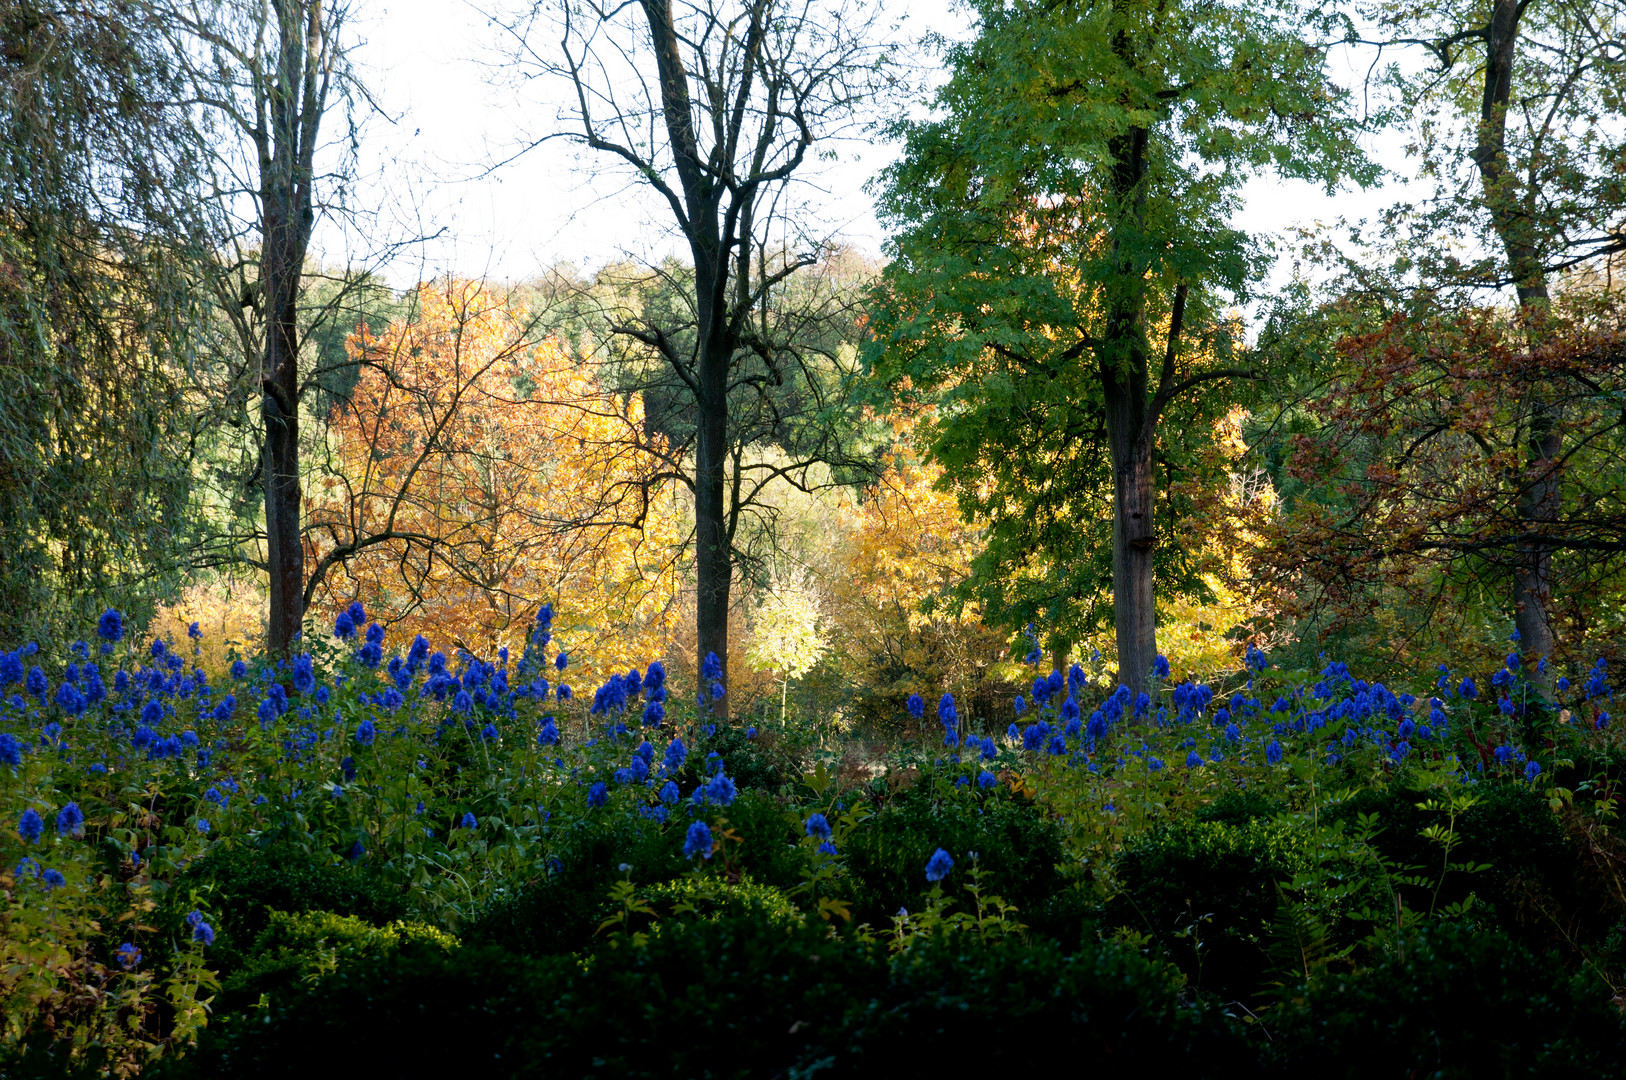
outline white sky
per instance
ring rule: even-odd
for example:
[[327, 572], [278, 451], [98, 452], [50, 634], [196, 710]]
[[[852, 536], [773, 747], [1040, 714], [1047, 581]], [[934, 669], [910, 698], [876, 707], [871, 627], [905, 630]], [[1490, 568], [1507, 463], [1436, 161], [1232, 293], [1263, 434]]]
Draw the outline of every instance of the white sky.
[[[554, 125], [558, 88], [532, 84], [528, 101], [489, 83], [484, 65], [494, 59], [501, 34], [469, 0], [356, 0], [351, 26], [364, 45], [353, 54], [366, 84], [392, 120], [369, 119], [362, 144], [363, 173], [371, 176], [367, 197], [379, 212], [378, 235], [441, 234], [389, 266], [387, 275], [398, 288], [440, 273], [520, 279], [561, 260], [592, 267], [627, 251], [648, 251], [665, 226], [660, 207], [641, 192], [622, 193], [614, 182], [595, 183], [580, 151], [564, 140], [550, 142], [490, 175], [479, 176], [485, 163], [508, 156], [525, 132], [541, 134]], [[1245, 208], [1235, 224], [1253, 233], [1277, 235], [1294, 226], [1372, 214], [1397, 196], [1395, 191], [1344, 191], [1332, 199], [1308, 184], [1257, 179], [1245, 189]], [[844, 146], [839, 161], [822, 175], [823, 213], [854, 246], [878, 254], [884, 238], [863, 185], [894, 154], [888, 145]], [[904, 13], [913, 37], [932, 29], [953, 36], [965, 34], [969, 22], [944, 0], [891, 0], [887, 10]], [[329, 259], [355, 257], [356, 247], [331, 232], [318, 232], [317, 241]], [[1337, 77], [1353, 85], [1366, 71], [1343, 56]], [[1403, 164], [1394, 146], [1372, 147], [1391, 166]]]

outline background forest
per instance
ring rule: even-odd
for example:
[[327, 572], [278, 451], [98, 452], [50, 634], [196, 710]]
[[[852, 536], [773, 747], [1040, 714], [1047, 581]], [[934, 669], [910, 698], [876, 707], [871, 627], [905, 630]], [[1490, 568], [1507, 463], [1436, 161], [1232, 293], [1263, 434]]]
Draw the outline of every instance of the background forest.
[[[1516, 942], [1500, 986], [1541, 979], [1569, 1026], [1506, 1068], [1608, 1070], [1626, 986], [1626, 849], [1610, 830], [1626, 765], [1607, 677], [1626, 641], [1626, 6], [1622, 1], [963, 0], [963, 32], [919, 33], [899, 6], [865, 0], [544, 0], [441, 13], [483, 28], [485, 94], [520, 117], [518, 142], [444, 178], [378, 152], [372, 129], [402, 122], [369, 68], [365, 7], [326, 0], [0, 0], [0, 739], [9, 935], [0, 1004], [8, 1044], [40, 1065], [133, 1075], [226, 1015], [259, 1009], [273, 1038], [229, 1022], [188, 1069], [274, 1075], [275, 1039], [310, 1041], [362, 960], [407, 965], [362, 995], [465, 978], [551, 1001], [585, 964], [687, 964], [683, 933], [806, 933], [791, 953], [842, 968], [872, 1012], [796, 999], [841, 1034], [745, 1048], [729, 1075], [882, 1059], [913, 1004], [875, 1005], [910, 979], [970, 986], [957, 934], [1088, 995], [1125, 970], [1173, 1057], [1288, 1072], [1351, 1045], [1391, 979], [1425, 999], [1452, 964], [1501, 964], [1476, 939]], [[639, 221], [640, 240], [503, 274], [422, 268], [454, 226], [422, 211], [424, 189], [472, 190], [565, 143], [583, 180], [579, 211]], [[1255, 227], [1258, 206], [1309, 184], [1352, 214], [1277, 231]], [[627, 1075], [675, 1069], [653, 1035], [622, 1045]], [[551, 1028], [511, 1059], [532, 1064], [580, 1049]], [[863, 200], [887, 237], [875, 251], [841, 227]], [[287, 881], [255, 878], [253, 851], [278, 852]], [[1193, 868], [1241, 866], [1233, 893]]]

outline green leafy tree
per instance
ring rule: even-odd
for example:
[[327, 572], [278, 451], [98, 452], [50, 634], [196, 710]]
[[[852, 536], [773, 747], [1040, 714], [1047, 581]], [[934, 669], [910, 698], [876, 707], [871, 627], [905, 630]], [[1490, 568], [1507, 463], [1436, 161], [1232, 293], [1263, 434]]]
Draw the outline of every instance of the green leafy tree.
[[[1154, 567], [1178, 574], [1191, 560], [1178, 541], [1179, 509], [1157, 483], [1190, 466], [1205, 441], [1213, 395], [1230, 380], [1253, 377], [1219, 308], [1223, 297], [1242, 298], [1267, 264], [1255, 239], [1226, 225], [1245, 177], [1264, 171], [1336, 185], [1344, 177], [1369, 180], [1342, 93], [1325, 78], [1325, 50], [1303, 40], [1310, 11], [1291, 2], [1175, 3], [1143, 0], [979, 1], [977, 37], [947, 53], [952, 76], [935, 98], [936, 116], [895, 125], [906, 152], [883, 178], [881, 205], [896, 231], [891, 265], [876, 296], [874, 369], [888, 384], [946, 398], [932, 449], [969, 513], [990, 522], [990, 547], [978, 569], [984, 590], [998, 599], [1005, 578], [1048, 578], [1051, 587], [989, 611], [1044, 602], [1072, 620], [1094, 617], [1067, 606], [1111, 587], [1121, 680], [1138, 691], [1156, 660]], [[1111, 523], [1109, 574], [1101, 565], [1106, 521]]]
[[193, 459], [200, 425], [186, 398], [185, 362], [196, 342], [190, 334], [198, 309], [193, 273], [206, 248], [196, 180], [197, 132], [166, 104], [177, 95], [174, 66], [140, 9], [114, 4], [61, 5], [15, 0], [0, 6], [0, 612], [0, 647], [78, 631], [104, 606], [118, 606], [139, 620], [151, 613], [151, 601], [176, 585], [187, 535]]

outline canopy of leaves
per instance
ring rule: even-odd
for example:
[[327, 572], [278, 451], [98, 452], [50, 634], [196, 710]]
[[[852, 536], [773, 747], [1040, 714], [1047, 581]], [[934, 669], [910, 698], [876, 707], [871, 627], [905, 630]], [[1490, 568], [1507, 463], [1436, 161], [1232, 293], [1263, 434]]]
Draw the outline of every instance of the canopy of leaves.
[[[884, 176], [881, 206], [896, 228], [894, 259], [874, 297], [873, 370], [896, 391], [941, 401], [931, 449], [968, 518], [989, 524], [987, 549], [977, 564], [976, 592], [999, 622], [1039, 619], [1075, 639], [1109, 616], [1097, 602], [1110, 586], [1111, 479], [1104, 384], [1149, 351], [1148, 335], [1167, 332], [1177, 292], [1185, 290], [1183, 346], [1169, 349], [1162, 380], [1142, 381], [1151, 411], [1171, 414], [1157, 432], [1159, 580], [1178, 589], [1198, 589], [1197, 567], [1178, 525], [1193, 509], [1166, 482], [1193, 470], [1226, 402], [1217, 379], [1238, 373], [1236, 327], [1220, 312], [1222, 294], [1242, 297], [1267, 265], [1252, 239], [1227, 225], [1243, 178], [1261, 169], [1333, 184], [1342, 176], [1370, 177], [1343, 117], [1343, 96], [1323, 78], [1324, 54], [1302, 40], [1304, 10], [1289, 3], [1172, 4], [1131, 1], [976, 3], [980, 24], [976, 39], [947, 53], [953, 76], [939, 94], [933, 119], [895, 125], [906, 153]], [[1114, 322], [1111, 312], [1138, 311], [1133, 326]], [[1140, 177], [1124, 188], [1126, 167]]]

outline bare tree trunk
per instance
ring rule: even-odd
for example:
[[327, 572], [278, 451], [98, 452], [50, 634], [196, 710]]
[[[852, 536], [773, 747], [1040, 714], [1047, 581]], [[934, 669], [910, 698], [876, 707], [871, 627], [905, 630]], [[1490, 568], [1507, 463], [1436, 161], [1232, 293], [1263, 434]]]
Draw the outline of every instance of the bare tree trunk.
[[[299, 477], [299, 443], [296, 328], [292, 317], [299, 276], [297, 270], [290, 274], [280, 265], [268, 242], [262, 266], [262, 278], [267, 286], [268, 314], [262, 374], [262, 412], [265, 425], [263, 476], [269, 573], [268, 651], [273, 655], [287, 653], [302, 627], [304, 578]], [[267, 236], [279, 236], [287, 230], [279, 228]]]
[[1120, 450], [1120, 438], [1113, 438], [1114, 502], [1113, 562], [1114, 602], [1120, 681], [1138, 694], [1145, 690], [1157, 652], [1153, 561], [1155, 542], [1153, 530], [1154, 478], [1150, 440], [1142, 436], [1139, 424], [1127, 445]]
[[[708, 372], [705, 355], [701, 362], [702, 395], [696, 446], [694, 503], [696, 516], [697, 660], [703, 664], [706, 654], [714, 652], [723, 666], [721, 682], [727, 687], [728, 627], [733, 558], [726, 513], [727, 409], [725, 387], [717, 387], [717, 400], [706, 401], [711, 382], [721, 383], [725, 381], [730, 357], [724, 356], [713, 361]], [[712, 703], [713, 710], [727, 716], [729, 703], [727, 698]], [[701, 679], [701, 691], [709, 695], [709, 680]]]

